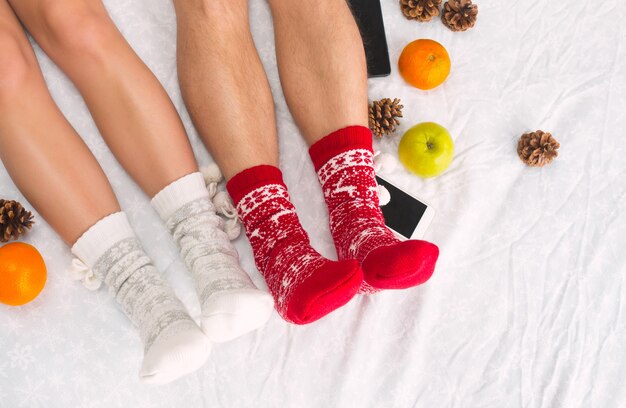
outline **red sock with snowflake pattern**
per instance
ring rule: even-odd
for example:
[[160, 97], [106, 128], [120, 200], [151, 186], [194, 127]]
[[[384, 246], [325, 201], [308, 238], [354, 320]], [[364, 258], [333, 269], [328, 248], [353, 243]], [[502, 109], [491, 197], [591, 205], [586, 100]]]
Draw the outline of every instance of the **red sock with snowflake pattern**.
[[400, 241], [385, 225], [384, 218], [379, 206], [377, 186], [373, 164], [372, 133], [368, 128], [360, 126], [351, 126], [332, 133], [311, 146], [309, 152], [318, 175], [329, 211], [330, 228], [340, 260], [345, 259], [357, 259], [361, 264], [365, 279], [364, 292], [371, 291], [367, 284], [376, 289], [402, 289], [422, 284], [430, 278], [434, 270], [439, 251], [437, 245], [421, 240]]
[[347, 303], [358, 291], [363, 281], [363, 273], [356, 260], [333, 261], [326, 259], [311, 247], [308, 236], [301, 226], [279, 169], [273, 166], [261, 165], [243, 171], [232, 178], [227, 185], [228, 190], [234, 201], [252, 247], [257, 267], [266, 280], [269, 289], [274, 298], [277, 311], [285, 320], [298, 324], [310, 323], [324, 316]]

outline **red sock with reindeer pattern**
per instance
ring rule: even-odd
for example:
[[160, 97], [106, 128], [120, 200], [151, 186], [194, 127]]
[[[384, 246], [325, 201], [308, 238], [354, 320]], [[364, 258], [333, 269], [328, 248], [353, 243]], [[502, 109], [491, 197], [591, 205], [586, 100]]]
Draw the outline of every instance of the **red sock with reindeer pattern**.
[[385, 225], [384, 218], [379, 206], [378, 190], [373, 163], [372, 134], [368, 128], [360, 126], [351, 126], [332, 133], [311, 146], [309, 153], [312, 159], [320, 181], [329, 212], [330, 228], [338, 254], [339, 260], [356, 259], [361, 263], [365, 280], [362, 292], [371, 292], [377, 289], [402, 289], [418, 285], [427, 281], [433, 273], [439, 252], [438, 247], [431, 243], [419, 240], [400, 241]]
[[346, 304], [357, 292], [363, 283], [363, 274], [358, 262], [352, 259], [337, 262], [326, 259], [311, 247], [308, 236], [301, 226], [279, 169], [273, 166], [261, 165], [243, 171], [232, 178], [227, 185], [228, 190], [234, 201], [252, 247], [257, 267], [266, 280], [269, 289], [274, 298], [277, 311], [287, 321], [298, 324], [310, 323]]

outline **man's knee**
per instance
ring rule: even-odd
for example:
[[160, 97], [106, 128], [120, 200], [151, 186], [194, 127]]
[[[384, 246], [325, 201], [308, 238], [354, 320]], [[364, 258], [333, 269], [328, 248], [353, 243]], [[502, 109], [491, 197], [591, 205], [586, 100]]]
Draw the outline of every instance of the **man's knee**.
[[25, 38], [21, 38], [15, 33], [0, 27], [0, 54], [4, 62], [0, 66], [0, 105], [6, 102], [10, 103], [14, 96], [22, 90], [25, 83], [32, 78], [37, 69], [37, 63], [31, 51], [30, 46]]
[[74, 1], [70, 2], [61, 0], [47, 0], [42, 2], [41, 19], [45, 28], [42, 32], [50, 46], [71, 53], [80, 53], [86, 56], [97, 55], [104, 51], [108, 43], [115, 38], [116, 30], [102, 5], [98, 4], [94, 5], [84, 1], [78, 2]]

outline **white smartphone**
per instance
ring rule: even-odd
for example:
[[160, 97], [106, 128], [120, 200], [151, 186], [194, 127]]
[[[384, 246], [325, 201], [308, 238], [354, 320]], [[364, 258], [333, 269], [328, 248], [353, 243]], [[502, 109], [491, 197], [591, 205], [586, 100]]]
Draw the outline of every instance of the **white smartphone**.
[[379, 185], [383, 186], [389, 191], [391, 199], [388, 204], [381, 207], [387, 227], [391, 229], [399, 239], [422, 239], [435, 214], [434, 208], [413, 196], [403, 191], [388, 181], [377, 175], [377, 181]]

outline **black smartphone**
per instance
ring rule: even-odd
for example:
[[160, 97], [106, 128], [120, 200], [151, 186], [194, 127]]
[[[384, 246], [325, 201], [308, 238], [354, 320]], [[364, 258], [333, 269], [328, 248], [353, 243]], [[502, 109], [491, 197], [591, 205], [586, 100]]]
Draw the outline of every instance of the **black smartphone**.
[[391, 72], [389, 54], [384, 25], [381, 7], [380, 0], [348, 0], [360, 30], [364, 45], [367, 60], [368, 76], [373, 77], [388, 76]]
[[433, 208], [427, 204], [413, 196], [403, 191], [388, 181], [378, 176], [376, 176], [378, 184], [386, 188], [390, 194], [391, 199], [388, 204], [381, 207], [382, 212], [384, 216], [386, 225], [401, 239], [419, 239], [423, 237], [427, 229], [434, 217], [435, 212]]

